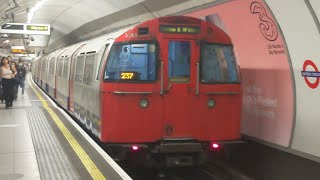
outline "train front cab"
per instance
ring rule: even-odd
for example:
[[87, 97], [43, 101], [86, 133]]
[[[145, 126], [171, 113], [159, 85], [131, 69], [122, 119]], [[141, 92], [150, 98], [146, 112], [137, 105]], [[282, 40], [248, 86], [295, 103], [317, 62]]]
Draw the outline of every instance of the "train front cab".
[[221, 143], [240, 139], [241, 95], [241, 87], [238, 68], [233, 51], [233, 47], [230, 39], [223, 31], [212, 25], [198, 19], [186, 17], [168, 17], [149, 21], [140, 25], [116, 39], [115, 43], [111, 49], [108, 57], [104, 77], [104, 82], [101, 86], [103, 96], [102, 117], [102, 141], [112, 143], [117, 147], [122, 146], [128, 150], [149, 152], [157, 157], [165, 155], [167, 165], [191, 165], [201, 163], [204, 152]]

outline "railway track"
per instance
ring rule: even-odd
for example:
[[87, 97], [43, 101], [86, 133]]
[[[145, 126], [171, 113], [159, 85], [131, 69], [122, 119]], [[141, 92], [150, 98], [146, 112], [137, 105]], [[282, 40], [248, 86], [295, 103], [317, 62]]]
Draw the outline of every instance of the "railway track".
[[200, 167], [185, 167], [175, 168], [163, 169], [159, 170], [153, 169], [132, 167], [126, 166], [127, 165], [122, 166], [127, 173], [135, 180], [253, 180], [231, 168], [221, 163], [209, 163], [205, 165]]

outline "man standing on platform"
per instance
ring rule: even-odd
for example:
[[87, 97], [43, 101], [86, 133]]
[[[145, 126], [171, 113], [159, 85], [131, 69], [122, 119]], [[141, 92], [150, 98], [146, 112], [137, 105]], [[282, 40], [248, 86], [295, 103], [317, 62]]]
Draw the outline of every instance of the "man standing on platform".
[[18, 63], [16, 67], [17, 71], [17, 76], [19, 77], [17, 77], [19, 81], [18, 81], [20, 86], [22, 89], [22, 95], [24, 95], [25, 85], [25, 81], [27, 70], [21, 58], [19, 58]]

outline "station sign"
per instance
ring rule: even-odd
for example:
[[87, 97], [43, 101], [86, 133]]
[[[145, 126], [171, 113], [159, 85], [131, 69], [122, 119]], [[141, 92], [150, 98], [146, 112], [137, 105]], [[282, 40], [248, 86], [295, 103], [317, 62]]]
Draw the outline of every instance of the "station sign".
[[26, 52], [24, 46], [12, 46], [11, 49], [11, 53], [14, 54], [26, 54]]
[[13, 49], [12, 48], [11, 53], [15, 53], [20, 54], [26, 53], [25, 50], [21, 49]]
[[27, 30], [32, 31], [48, 31], [48, 28], [50, 27], [42, 25], [41, 26], [39, 25], [27, 25]]
[[50, 35], [50, 25], [48, 24], [35, 24], [17, 23], [6, 23], [1, 26], [0, 33], [15, 34], [21, 34], [38, 35]]
[[[306, 60], [303, 65], [303, 71], [301, 71], [302, 78], [303, 77], [304, 77], [306, 84], [312, 89], [317, 89], [320, 84], [320, 73], [316, 64], [311, 60]], [[310, 70], [308, 72], [307, 68], [308, 67], [313, 70]], [[313, 79], [313, 81], [311, 80], [310, 82], [310, 79]]]

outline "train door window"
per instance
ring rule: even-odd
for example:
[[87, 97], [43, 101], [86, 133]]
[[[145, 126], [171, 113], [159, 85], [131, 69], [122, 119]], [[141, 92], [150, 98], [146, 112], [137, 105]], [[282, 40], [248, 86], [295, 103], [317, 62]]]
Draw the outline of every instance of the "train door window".
[[47, 59], [44, 59], [44, 66], [43, 71], [46, 72], [47, 72]]
[[47, 63], [46, 68], [46, 72], [47, 72], [46, 76], [48, 76], [49, 72], [48, 74], [50, 66], [50, 61], [49, 56], [46, 61], [46, 65]]
[[40, 78], [41, 73], [41, 69], [42, 65], [41, 59], [39, 59], [39, 69], [37, 70], [38, 72], [38, 77]]
[[83, 44], [71, 55], [73, 56], [69, 57], [69, 64], [68, 64], [70, 72], [69, 73], [69, 79], [75, 80], [75, 74], [77, 62], [77, 55], [79, 51], [80, 51], [82, 47], [86, 45], [87, 44]]
[[58, 77], [62, 77], [63, 71], [63, 64], [64, 56], [63, 56], [58, 59], [57, 70], [57, 75]]
[[39, 60], [37, 72], [38, 74], [39, 79], [40, 77], [41, 65], [41, 61]]
[[42, 58], [42, 71], [45, 72], [46, 71], [45, 66], [46, 68], [46, 63], [45, 58]]
[[87, 56], [85, 60], [84, 72], [83, 83], [90, 86], [92, 85], [94, 70], [94, 64], [96, 56], [94, 55], [90, 55], [92, 56]]
[[102, 55], [102, 57], [99, 64], [99, 68], [96, 79], [97, 80], [99, 81], [100, 80], [101, 70], [102, 68], [101, 67], [103, 63], [105, 58], [106, 58], [106, 53], [108, 50], [108, 48], [110, 44], [106, 44], [105, 50], [104, 51]]
[[229, 45], [206, 44], [202, 46], [201, 51], [201, 82], [206, 83], [227, 83], [238, 82], [239, 80], [237, 67], [235, 59], [233, 52], [233, 47], [230, 45]]
[[176, 41], [169, 41], [168, 68], [168, 73], [169, 81], [174, 82], [188, 82], [190, 78], [190, 68], [191, 48], [191, 44], [190, 42]]
[[111, 81], [154, 81], [156, 78], [156, 47], [154, 43], [150, 44], [117, 44], [113, 45], [108, 56], [106, 66], [106, 70], [104, 76], [104, 80]]
[[83, 75], [84, 61], [85, 57], [83, 56], [77, 58], [76, 66], [75, 81], [80, 82], [78, 83], [82, 83], [83, 79]]
[[54, 65], [55, 61], [55, 58], [51, 58], [50, 60], [49, 73], [50, 75], [54, 75], [54, 71], [55, 67], [54, 68], [55, 63]]
[[68, 79], [69, 67], [69, 57], [65, 57], [63, 63], [63, 77], [64, 79]]

